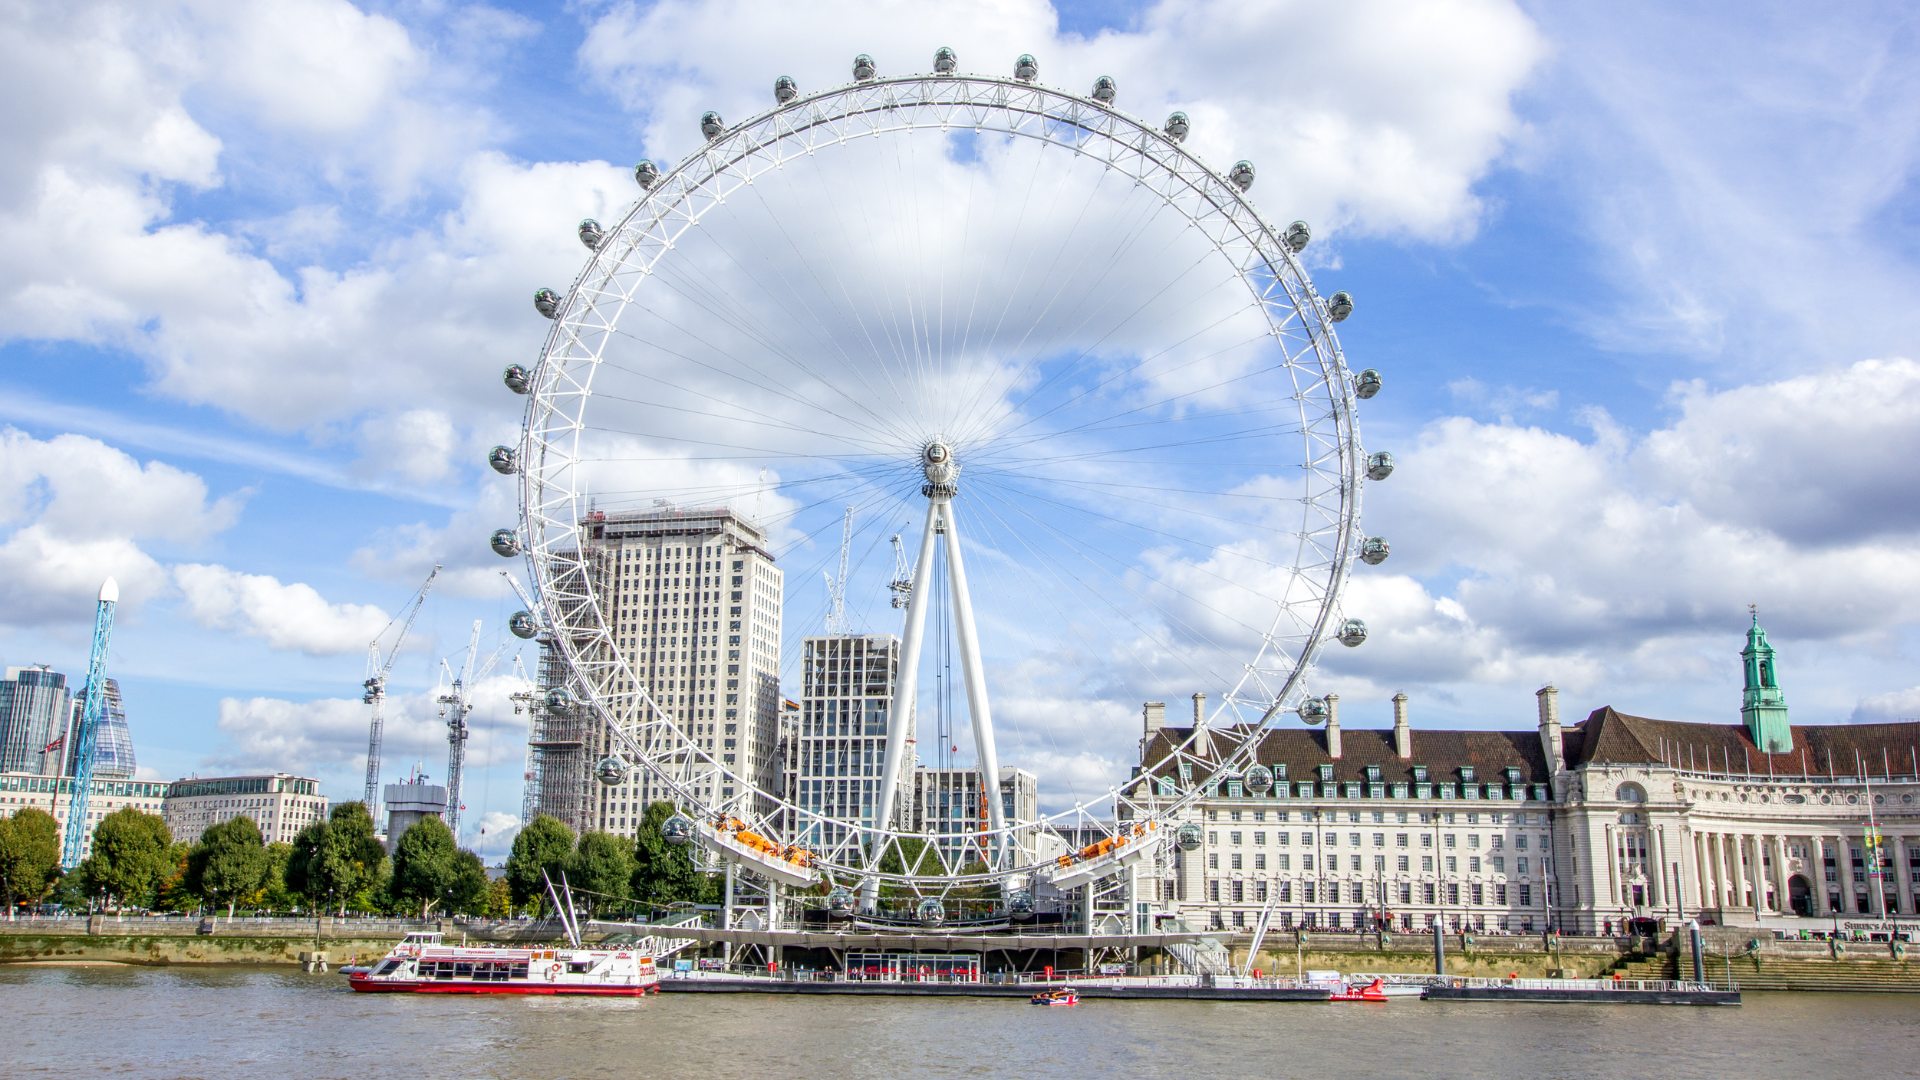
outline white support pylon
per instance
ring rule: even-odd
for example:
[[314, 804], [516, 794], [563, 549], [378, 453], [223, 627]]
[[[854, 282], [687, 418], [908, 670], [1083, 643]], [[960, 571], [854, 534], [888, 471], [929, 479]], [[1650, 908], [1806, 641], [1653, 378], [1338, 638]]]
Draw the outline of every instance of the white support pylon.
[[[936, 539], [944, 535], [956, 626], [960, 641], [963, 675], [989, 827], [994, 834], [1004, 827], [1004, 811], [998, 792], [998, 769], [990, 707], [952, 501], [957, 491], [958, 467], [946, 442], [929, 442], [922, 452], [922, 468], [927, 480], [922, 489], [929, 502], [908, 602], [895, 693], [890, 709], [888, 737], [874, 819], [879, 830], [886, 829], [897, 795], [905, 749], [918, 690], [918, 672], [930, 588], [923, 575], [930, 571]], [[869, 907], [878, 884], [870, 879], [863, 893]], [[1004, 844], [986, 854], [990, 863], [998, 862]], [[869, 865], [877, 861], [878, 852], [872, 852]]]

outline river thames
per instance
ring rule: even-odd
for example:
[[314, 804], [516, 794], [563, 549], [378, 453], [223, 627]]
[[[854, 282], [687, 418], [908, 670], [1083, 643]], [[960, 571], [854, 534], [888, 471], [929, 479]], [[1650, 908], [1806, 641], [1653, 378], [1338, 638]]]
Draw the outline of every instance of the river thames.
[[688, 1080], [947, 1077], [1298, 1078], [1362, 1077], [1703, 1080], [1736, 1077], [1903, 1077], [1920, 1075], [1920, 998], [1897, 995], [1750, 993], [1740, 1008], [1444, 1004], [1401, 999], [1384, 1005], [1088, 1001], [1069, 1009], [1043, 1009], [1004, 999], [861, 999], [663, 994], [635, 1001], [355, 994], [340, 976], [237, 968], [11, 967], [0, 967], [0, 1013], [8, 1023], [0, 1054], [7, 1077], [245, 1078], [249, 1080], [464, 1078], [547, 1080], [600, 1077]]

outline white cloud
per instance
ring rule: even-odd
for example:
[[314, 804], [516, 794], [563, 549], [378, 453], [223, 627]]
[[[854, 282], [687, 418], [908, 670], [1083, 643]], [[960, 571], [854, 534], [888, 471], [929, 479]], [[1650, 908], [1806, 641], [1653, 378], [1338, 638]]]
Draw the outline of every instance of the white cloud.
[[244, 499], [240, 493], [210, 500], [205, 482], [198, 476], [155, 460], [145, 464], [95, 439], [69, 434], [42, 441], [9, 427], [0, 429], [0, 552], [0, 619], [15, 626], [87, 620], [102, 578], [112, 575], [119, 581], [123, 603], [131, 610], [170, 588], [165, 570], [142, 543], [194, 545], [234, 524]]
[[1261, 169], [1257, 198], [1278, 219], [1307, 216], [1324, 229], [1349, 224], [1369, 230], [1447, 239], [1472, 232], [1480, 209], [1470, 188], [1520, 128], [1509, 101], [1545, 50], [1537, 31], [1516, 6], [1496, 0], [1462, 0], [1413, 8], [1376, 2], [1327, 7], [1299, 2], [1250, 5], [1222, 0], [1165, 0], [1144, 12], [1135, 30], [1102, 32], [1091, 39], [1059, 35], [1054, 10], [1041, 0], [1006, 0], [968, 4], [839, 2], [798, 7], [759, 0], [671, 1], [647, 6], [619, 2], [593, 23], [581, 54], [586, 66], [645, 118], [648, 153], [676, 157], [698, 146], [697, 118], [711, 108], [736, 121], [770, 106], [773, 77], [788, 73], [807, 91], [848, 82], [853, 54], [870, 53], [886, 75], [930, 70], [934, 48], [947, 44], [958, 52], [961, 70], [1006, 75], [1023, 51], [1039, 57], [1042, 82], [1084, 93], [1102, 73], [1119, 82], [1118, 106], [1155, 122], [1177, 108], [1194, 118], [1189, 144], [1218, 169], [1248, 157]]
[[272, 576], [243, 574], [218, 565], [185, 564], [173, 567], [173, 579], [184, 596], [186, 613], [203, 626], [264, 638], [273, 649], [297, 650], [313, 656], [341, 655], [361, 651], [389, 622], [388, 614], [370, 605], [330, 604], [312, 587], [301, 583], [284, 584]]
[[500, 811], [489, 811], [467, 826], [462, 841], [464, 845], [484, 857], [503, 858], [511, 852], [513, 842], [523, 825], [518, 816]]

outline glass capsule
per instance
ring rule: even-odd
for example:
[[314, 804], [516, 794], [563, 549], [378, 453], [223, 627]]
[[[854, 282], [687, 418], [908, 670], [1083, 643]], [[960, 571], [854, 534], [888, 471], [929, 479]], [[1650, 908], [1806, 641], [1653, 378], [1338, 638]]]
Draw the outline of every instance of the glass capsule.
[[1246, 160], [1241, 160], [1234, 165], [1229, 173], [1229, 180], [1244, 192], [1250, 189], [1255, 179], [1255, 169], [1251, 162]]
[[1289, 225], [1285, 231], [1283, 238], [1291, 250], [1296, 254], [1302, 251], [1308, 244], [1311, 238], [1311, 231], [1307, 222], [1300, 220], [1296, 220]]
[[1016, 79], [1025, 80], [1031, 80], [1038, 76], [1037, 60], [1030, 54], [1023, 54], [1016, 59], [1014, 74]]
[[532, 385], [530, 373], [522, 366], [517, 364], [508, 366], [503, 373], [503, 381], [510, 390], [517, 394], [529, 394]]
[[1352, 296], [1344, 291], [1334, 293], [1328, 302], [1328, 313], [1331, 320], [1336, 323], [1344, 321], [1354, 311], [1354, 302]]
[[597, 221], [589, 218], [581, 221], [578, 227], [578, 236], [583, 245], [590, 250], [598, 251], [605, 240], [605, 234]]
[[725, 126], [719, 113], [711, 110], [702, 115], [700, 122], [700, 128], [704, 137], [711, 141], [720, 137], [724, 132]]
[[1183, 112], [1176, 111], [1169, 116], [1164, 126], [1165, 133], [1177, 142], [1184, 141], [1190, 130], [1190, 122], [1188, 116]]
[[536, 309], [541, 315], [549, 319], [555, 319], [559, 313], [560, 297], [551, 289], [543, 288], [536, 291], [534, 298]]
[[1180, 825], [1176, 832], [1176, 844], [1183, 851], [1193, 851], [1198, 849], [1202, 846], [1204, 839], [1204, 832], [1199, 824], [1191, 823]]
[[1298, 710], [1302, 720], [1309, 725], [1316, 726], [1326, 721], [1328, 713], [1327, 705], [1323, 699], [1315, 698], [1310, 698], [1302, 702]]
[[509, 618], [509, 629], [515, 636], [524, 640], [529, 640], [535, 638], [540, 630], [537, 621], [530, 612], [522, 610], [515, 613]]
[[1115, 100], [1117, 93], [1117, 85], [1111, 77], [1102, 75], [1096, 79], [1092, 89], [1091, 96], [1096, 100], [1105, 104], [1110, 104]]
[[1366, 640], [1368, 631], [1364, 622], [1356, 618], [1349, 618], [1342, 623], [1338, 636], [1340, 643], [1350, 648], [1357, 647]]
[[1354, 377], [1354, 391], [1357, 398], [1364, 399], [1371, 399], [1383, 388], [1383, 382], [1380, 373], [1375, 369], [1368, 368], [1362, 371]]
[[509, 447], [502, 445], [493, 447], [489, 453], [488, 458], [489, 465], [497, 472], [504, 475], [511, 475], [518, 471], [515, 452]]
[[554, 687], [548, 691], [545, 697], [545, 702], [548, 709], [557, 712], [564, 712], [572, 706], [573, 700], [569, 692], [563, 687]]
[[783, 104], [789, 102], [798, 96], [797, 84], [791, 77], [783, 75], [777, 78], [774, 87], [774, 95], [778, 103]]
[[1272, 788], [1275, 780], [1272, 771], [1265, 766], [1255, 764], [1244, 776], [1243, 781], [1247, 789], [1257, 794], [1263, 794]]
[[675, 814], [660, 826], [662, 838], [668, 843], [677, 846], [684, 845], [692, 839], [694, 830], [693, 822], [683, 815]]
[[946, 47], [942, 47], [936, 50], [934, 61], [934, 71], [939, 74], [950, 74], [957, 69], [957, 57], [953, 49]]
[[941, 924], [944, 920], [945, 914], [944, 905], [937, 898], [929, 897], [921, 901], [916, 910], [920, 921], [923, 925], [934, 926]]
[[1370, 455], [1367, 459], [1366, 472], [1369, 479], [1377, 481], [1383, 480], [1391, 475], [1395, 467], [1394, 459], [1390, 452], [1381, 451]]
[[660, 170], [651, 160], [643, 160], [636, 164], [634, 171], [635, 180], [639, 186], [646, 190], [650, 190], [660, 179]]
[[1375, 536], [1366, 538], [1361, 545], [1360, 559], [1368, 565], [1379, 565], [1389, 557], [1390, 551], [1389, 543], [1382, 537]]
[[596, 777], [600, 783], [609, 787], [618, 785], [626, 779], [627, 769], [624, 763], [615, 757], [610, 756], [600, 760], [595, 769]]
[[877, 68], [869, 55], [865, 54], [858, 54], [853, 63], [853, 76], [858, 81], [865, 81], [875, 78], [877, 74]]
[[503, 557], [512, 557], [520, 554], [521, 550], [519, 542], [512, 529], [503, 528], [495, 531], [490, 538], [490, 546], [495, 553]]

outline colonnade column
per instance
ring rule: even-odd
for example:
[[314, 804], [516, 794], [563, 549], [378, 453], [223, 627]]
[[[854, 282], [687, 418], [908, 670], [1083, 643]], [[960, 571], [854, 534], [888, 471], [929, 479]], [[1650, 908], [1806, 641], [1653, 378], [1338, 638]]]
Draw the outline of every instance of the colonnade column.
[[1710, 868], [1707, 853], [1707, 834], [1696, 830], [1693, 835], [1696, 865], [1696, 882], [1697, 906], [1703, 909], [1715, 906], [1710, 901], [1709, 887], [1710, 881]]
[[1774, 834], [1773, 840], [1775, 875], [1778, 880], [1776, 910], [1783, 915], [1793, 911], [1791, 899], [1790, 876], [1787, 859], [1787, 848], [1784, 835]]
[[1748, 893], [1751, 886], [1751, 875], [1748, 868], [1747, 851], [1749, 837], [1736, 833], [1732, 838], [1734, 847], [1733, 866], [1735, 877], [1735, 898], [1733, 907], [1758, 907], [1748, 902]]

